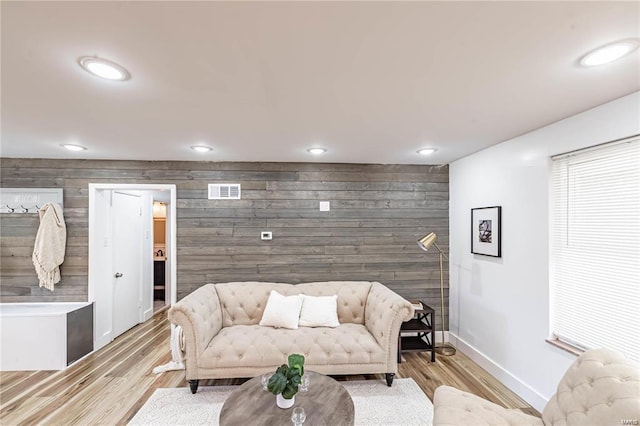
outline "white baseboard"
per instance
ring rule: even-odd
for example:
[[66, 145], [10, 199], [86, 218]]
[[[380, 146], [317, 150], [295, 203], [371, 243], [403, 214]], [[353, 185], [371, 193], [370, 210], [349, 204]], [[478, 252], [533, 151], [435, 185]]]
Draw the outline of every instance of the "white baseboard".
[[520, 379], [499, 365], [490, 358], [454, 334], [447, 331], [446, 333], [458, 350], [462, 352], [519, 396], [541, 413], [548, 401], [548, 400], [541, 395]]
[[153, 305], [151, 308], [143, 312], [143, 321], [141, 322], [144, 322], [151, 318], [153, 315]]

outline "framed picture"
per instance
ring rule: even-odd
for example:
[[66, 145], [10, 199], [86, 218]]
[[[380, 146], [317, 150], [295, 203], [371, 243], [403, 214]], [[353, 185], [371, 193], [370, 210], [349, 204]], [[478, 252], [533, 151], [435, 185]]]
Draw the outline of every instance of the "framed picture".
[[494, 206], [490, 207], [475, 208], [471, 209], [471, 253], [496, 257], [501, 257], [501, 206]]

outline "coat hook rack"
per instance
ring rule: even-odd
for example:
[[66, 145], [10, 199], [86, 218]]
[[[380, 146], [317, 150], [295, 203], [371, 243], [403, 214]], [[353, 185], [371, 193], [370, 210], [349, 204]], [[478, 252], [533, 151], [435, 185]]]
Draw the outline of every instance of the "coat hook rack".
[[7, 213], [30, 214], [38, 213], [42, 205], [49, 202], [54, 202], [62, 206], [63, 204], [63, 189], [59, 188], [0, 188], [0, 213]]

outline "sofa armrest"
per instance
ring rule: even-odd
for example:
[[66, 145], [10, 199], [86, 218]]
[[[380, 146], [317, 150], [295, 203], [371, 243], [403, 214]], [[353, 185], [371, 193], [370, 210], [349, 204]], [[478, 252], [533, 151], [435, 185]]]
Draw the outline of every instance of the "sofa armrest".
[[410, 320], [414, 314], [414, 308], [408, 301], [382, 284], [377, 282], [373, 282], [366, 301], [365, 310], [365, 326], [374, 337], [380, 346], [387, 351], [387, 365], [388, 369], [387, 373], [397, 373], [397, 354], [398, 336], [402, 322]]
[[544, 426], [540, 418], [526, 414], [517, 409], [508, 409], [475, 395], [447, 386], [439, 386], [435, 391], [433, 400], [434, 406], [433, 426], [462, 426], [495, 425]]
[[213, 338], [222, 329], [222, 313], [219, 298], [214, 284], [208, 284], [199, 288], [172, 306], [168, 314], [170, 322], [182, 327], [185, 343], [186, 375], [188, 380], [197, 379], [196, 375], [199, 357]]

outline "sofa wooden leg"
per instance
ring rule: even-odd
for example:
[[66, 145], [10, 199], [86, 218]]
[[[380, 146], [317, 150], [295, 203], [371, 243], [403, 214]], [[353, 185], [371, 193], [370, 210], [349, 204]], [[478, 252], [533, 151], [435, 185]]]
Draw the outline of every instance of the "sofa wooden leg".
[[198, 391], [197, 390], [199, 384], [199, 380], [188, 380], [190, 388], [192, 394], [194, 394]]
[[387, 385], [387, 386], [391, 387], [392, 385], [395, 374], [396, 373], [385, 373], [385, 377]]

